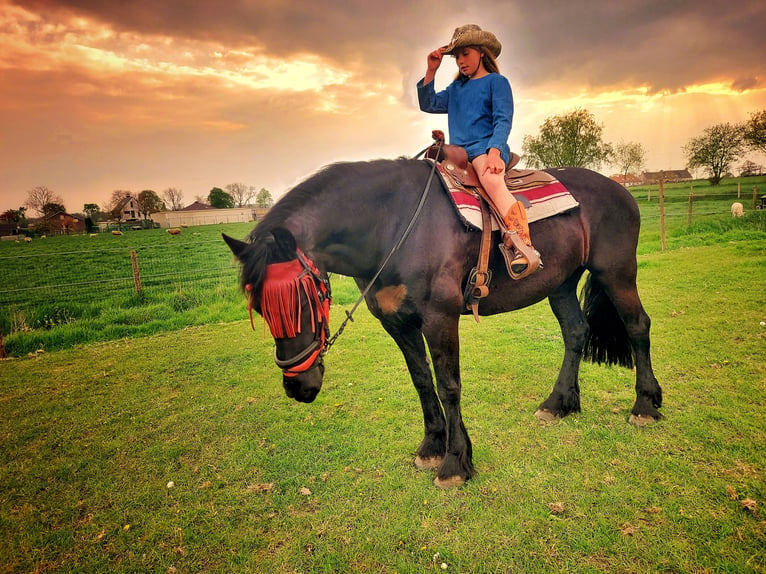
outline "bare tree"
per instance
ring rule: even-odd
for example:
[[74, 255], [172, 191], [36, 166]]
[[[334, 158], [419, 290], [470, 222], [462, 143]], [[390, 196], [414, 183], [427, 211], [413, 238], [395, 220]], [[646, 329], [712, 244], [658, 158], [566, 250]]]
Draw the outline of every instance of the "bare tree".
[[27, 199], [25, 203], [26, 207], [35, 210], [41, 217], [44, 213], [44, 207], [51, 203], [63, 205], [63, 199], [48, 188], [44, 186], [38, 186], [27, 192]]
[[183, 194], [182, 190], [176, 188], [170, 187], [161, 192], [161, 196], [165, 201], [167, 206], [169, 206], [172, 211], [175, 211], [183, 209]]
[[233, 198], [235, 206], [240, 207], [244, 207], [249, 203], [253, 196], [253, 188], [247, 186], [243, 183], [232, 183], [225, 186], [225, 191]]

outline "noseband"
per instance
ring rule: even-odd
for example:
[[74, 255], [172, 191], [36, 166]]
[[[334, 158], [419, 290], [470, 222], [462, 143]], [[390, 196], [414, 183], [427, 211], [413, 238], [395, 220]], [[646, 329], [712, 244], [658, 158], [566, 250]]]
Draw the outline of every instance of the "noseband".
[[[288, 359], [280, 359], [275, 348], [274, 359], [284, 376], [291, 377], [304, 373], [321, 364], [321, 359], [326, 349], [329, 335], [329, 316], [331, 297], [329, 281], [324, 277], [314, 263], [298, 249], [297, 253], [298, 259], [267, 265], [261, 293], [260, 307], [261, 313], [275, 339], [295, 338], [302, 330], [302, 306], [301, 296], [304, 295], [311, 315], [311, 327], [314, 338], [304, 349]], [[249, 301], [248, 308], [253, 329], [253, 298], [252, 285], [248, 284], [244, 287], [249, 293]]]

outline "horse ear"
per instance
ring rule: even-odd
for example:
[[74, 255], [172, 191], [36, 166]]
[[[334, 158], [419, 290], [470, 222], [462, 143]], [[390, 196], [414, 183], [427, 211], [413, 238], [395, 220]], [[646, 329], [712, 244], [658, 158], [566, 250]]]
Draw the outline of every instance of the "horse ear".
[[245, 242], [235, 239], [226, 235], [222, 233], [222, 237], [229, 247], [235, 256], [240, 259], [249, 244]]

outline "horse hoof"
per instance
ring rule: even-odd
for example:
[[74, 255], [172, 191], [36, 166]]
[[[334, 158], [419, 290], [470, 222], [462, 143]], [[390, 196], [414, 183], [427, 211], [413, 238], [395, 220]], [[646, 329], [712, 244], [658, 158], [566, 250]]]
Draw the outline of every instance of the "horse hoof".
[[462, 486], [466, 481], [462, 477], [458, 476], [453, 476], [445, 479], [441, 479], [437, 476], [433, 481], [435, 485], [439, 488], [444, 489], [456, 488]]
[[424, 458], [416, 455], [415, 462], [415, 467], [419, 470], [437, 470], [442, 463], [444, 457], [428, 457]]
[[650, 424], [657, 422], [657, 418], [647, 415], [647, 416], [631, 414], [628, 422], [633, 425], [642, 428]]
[[537, 419], [544, 422], [552, 422], [560, 419], [560, 417], [546, 410], [539, 409], [533, 414]]

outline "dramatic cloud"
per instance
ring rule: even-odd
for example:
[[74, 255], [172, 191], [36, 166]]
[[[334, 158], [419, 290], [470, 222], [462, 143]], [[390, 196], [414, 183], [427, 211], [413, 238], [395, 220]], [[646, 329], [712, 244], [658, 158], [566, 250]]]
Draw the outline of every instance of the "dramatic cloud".
[[[541, 0], [536, 2], [426, 0], [421, 2], [394, 0], [376, 5], [364, 0], [153, 1], [105, 2], [98, 0], [0, 0], [0, 210], [20, 205], [28, 189], [44, 184], [63, 196], [70, 211], [78, 211], [84, 202], [104, 203], [113, 189], [182, 188], [188, 200], [235, 181], [270, 189], [275, 196], [322, 165], [337, 160], [410, 155], [425, 145], [431, 129], [445, 127], [444, 119], [418, 112], [413, 85], [423, 73], [427, 51], [448, 42], [454, 27], [471, 21], [493, 31], [504, 44], [499, 64], [512, 83], [517, 102], [511, 146], [519, 150], [523, 135], [536, 133], [544, 118], [580, 107], [593, 111], [612, 140], [639, 141], [649, 150], [651, 169], [682, 167], [681, 145], [705, 127], [721, 121], [742, 121], [754, 110], [766, 108], [766, 73], [764, 69], [766, 4], [757, 0], [740, 2], [627, 0], [623, 2]], [[436, 81], [445, 86], [454, 72], [447, 60]]]

